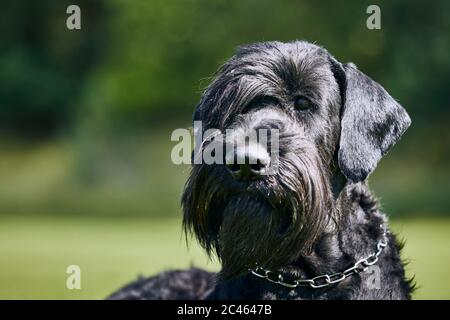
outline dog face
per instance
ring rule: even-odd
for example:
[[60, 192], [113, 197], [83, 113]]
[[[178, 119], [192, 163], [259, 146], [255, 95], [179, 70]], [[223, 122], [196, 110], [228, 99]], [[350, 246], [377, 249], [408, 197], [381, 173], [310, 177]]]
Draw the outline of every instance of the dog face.
[[203, 95], [194, 115], [194, 120], [202, 121], [203, 129], [216, 129], [226, 133], [224, 142], [235, 141], [251, 132], [277, 131], [277, 165], [273, 174], [263, 174], [272, 160], [273, 145], [242, 148], [238, 145], [225, 155], [224, 164], [194, 164], [183, 194], [184, 224], [187, 231], [192, 231], [208, 253], [215, 252], [223, 264], [222, 277], [232, 277], [258, 265], [269, 268], [276, 268], [293, 262], [301, 256], [309, 253], [318, 237], [329, 224], [339, 221], [335, 198], [332, 191], [333, 178], [340, 175], [352, 183], [362, 181], [373, 171], [380, 159], [399, 138], [409, 125], [410, 120], [404, 109], [380, 86], [351, 65], [341, 65], [324, 49], [306, 42], [281, 43], [271, 42], [242, 47], [221, 69]]

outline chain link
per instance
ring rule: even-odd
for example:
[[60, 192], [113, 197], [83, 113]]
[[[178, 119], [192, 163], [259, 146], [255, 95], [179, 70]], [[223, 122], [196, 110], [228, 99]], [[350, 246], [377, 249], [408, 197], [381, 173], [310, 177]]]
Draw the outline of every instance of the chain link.
[[285, 287], [292, 288], [308, 286], [315, 289], [325, 287], [342, 282], [342, 281], [351, 276], [366, 271], [370, 265], [371, 266], [377, 263], [379, 257], [383, 250], [387, 245], [387, 235], [386, 226], [380, 225], [383, 230], [382, 239], [377, 242], [377, 251], [364, 258], [359, 260], [351, 267], [341, 272], [330, 274], [320, 275], [310, 279], [296, 279], [288, 281], [280, 274], [263, 268], [258, 266], [254, 269], [249, 269], [250, 272], [257, 277], [267, 280], [267, 281], [281, 285]]

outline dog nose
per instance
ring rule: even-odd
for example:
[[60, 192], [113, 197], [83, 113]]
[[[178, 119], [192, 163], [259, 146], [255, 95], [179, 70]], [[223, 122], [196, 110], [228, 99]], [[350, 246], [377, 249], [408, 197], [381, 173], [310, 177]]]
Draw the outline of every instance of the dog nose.
[[265, 170], [270, 164], [270, 158], [266, 149], [260, 145], [252, 145], [245, 147], [236, 147], [234, 151], [227, 154], [225, 159], [227, 168], [236, 180], [254, 180], [260, 178], [264, 174]]

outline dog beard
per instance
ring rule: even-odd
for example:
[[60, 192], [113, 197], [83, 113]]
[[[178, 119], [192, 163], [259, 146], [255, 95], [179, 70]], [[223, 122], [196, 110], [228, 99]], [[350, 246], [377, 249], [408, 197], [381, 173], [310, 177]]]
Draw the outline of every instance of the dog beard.
[[246, 185], [231, 182], [221, 166], [195, 165], [187, 183], [182, 199], [184, 211], [184, 226], [187, 234], [193, 233], [210, 256], [215, 251], [222, 264], [222, 270], [220, 274], [223, 278], [229, 278], [240, 274], [257, 265], [273, 269], [292, 263], [301, 256], [309, 254], [317, 237], [321, 234], [331, 214], [331, 194], [329, 184], [329, 175], [320, 161], [320, 157], [313, 147], [302, 146], [301, 151], [289, 153], [279, 160], [278, 172]]

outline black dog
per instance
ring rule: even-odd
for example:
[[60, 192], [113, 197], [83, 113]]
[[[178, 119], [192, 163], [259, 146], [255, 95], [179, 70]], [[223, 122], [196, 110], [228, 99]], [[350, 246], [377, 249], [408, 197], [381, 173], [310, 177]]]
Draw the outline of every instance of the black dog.
[[[218, 275], [197, 269], [166, 272], [152, 278], [139, 280], [114, 293], [110, 299], [409, 299], [413, 288], [410, 281], [406, 280], [400, 256], [400, 246], [388, 228], [386, 216], [379, 209], [366, 184], [366, 179], [380, 160], [396, 142], [410, 125], [409, 115], [382, 87], [361, 72], [352, 64], [341, 64], [323, 48], [306, 42], [269, 42], [242, 47], [219, 71], [216, 78], [204, 93], [194, 115], [194, 120], [202, 121], [203, 129], [216, 128], [223, 132], [231, 128], [239, 135], [251, 130], [274, 129], [279, 131], [278, 170], [273, 174], [263, 175], [269, 164], [266, 156], [271, 153], [271, 146], [257, 152], [249, 147], [244, 155], [245, 161], [239, 165], [226, 160], [226, 165], [194, 164], [182, 198], [185, 230], [194, 234], [209, 254], [217, 254], [223, 266]], [[233, 161], [240, 156], [234, 148]]]

